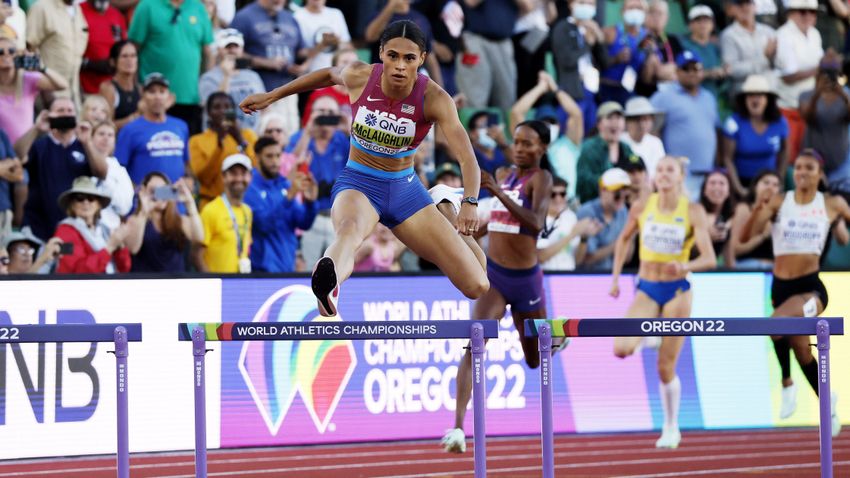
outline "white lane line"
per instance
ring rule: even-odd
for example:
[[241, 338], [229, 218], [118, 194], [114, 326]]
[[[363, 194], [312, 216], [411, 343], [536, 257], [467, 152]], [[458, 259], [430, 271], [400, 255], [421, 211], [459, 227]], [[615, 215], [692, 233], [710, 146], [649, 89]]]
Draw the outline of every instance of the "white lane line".
[[[703, 470], [643, 475], [624, 475], [615, 478], [658, 478], [687, 476], [710, 475], [714, 475], [718, 473], [736, 473], [754, 471], [786, 470], [789, 469], [814, 468], [820, 468], [820, 462], [815, 463], [807, 463], [743, 467]], [[850, 461], [833, 462], [833, 466], [839, 466], [850, 465]]]

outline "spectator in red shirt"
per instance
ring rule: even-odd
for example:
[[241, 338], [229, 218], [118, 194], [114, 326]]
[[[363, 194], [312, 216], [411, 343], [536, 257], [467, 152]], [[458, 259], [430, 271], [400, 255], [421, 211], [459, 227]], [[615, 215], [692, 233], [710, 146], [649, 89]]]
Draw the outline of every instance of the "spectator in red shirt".
[[58, 198], [59, 207], [66, 211], [68, 216], [58, 225], [55, 235], [66, 244], [73, 244], [73, 251], [60, 256], [57, 273], [62, 274], [97, 273], [113, 274], [117, 272], [129, 272], [131, 263], [130, 254], [124, 244], [127, 234], [127, 226], [122, 226], [113, 231], [108, 230], [100, 220], [100, 211], [109, 204], [110, 198], [98, 189], [95, 179], [87, 176], [80, 176], [74, 180], [72, 187]]
[[[346, 133], [349, 129], [351, 121], [351, 109], [349, 93], [346, 87], [342, 85], [334, 85], [327, 87], [318, 89], [312, 92], [308, 98], [302, 118], [302, 128], [306, 126], [311, 116], [312, 106], [315, 100], [323, 96], [330, 96], [339, 104], [341, 113], [344, 118], [343, 125], [347, 125], [344, 130]], [[348, 47], [339, 50], [334, 54], [332, 65], [341, 69], [359, 60], [356, 52], [353, 48]]]
[[81, 5], [81, 9], [88, 25], [89, 32], [87, 48], [83, 56], [80, 75], [81, 88], [84, 94], [93, 94], [99, 92], [101, 84], [111, 78], [112, 68], [109, 59], [110, 49], [114, 43], [126, 39], [127, 33], [127, 26], [124, 16], [115, 8], [110, 5], [109, 0], [89, 0]]

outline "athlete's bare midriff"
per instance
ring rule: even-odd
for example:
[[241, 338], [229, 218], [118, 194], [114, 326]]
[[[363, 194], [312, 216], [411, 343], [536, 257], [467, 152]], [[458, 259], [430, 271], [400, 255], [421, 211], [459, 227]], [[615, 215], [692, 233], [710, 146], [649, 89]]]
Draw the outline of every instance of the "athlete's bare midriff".
[[377, 170], [391, 172], [396, 172], [411, 168], [414, 165], [413, 154], [401, 159], [391, 158], [380, 158], [366, 153], [352, 146], [350, 150], [349, 158], [353, 161]]
[[683, 279], [687, 277], [687, 272], [672, 275], [665, 272], [665, 262], [647, 261], [641, 261], [639, 269], [638, 277], [648, 281], [659, 282], [670, 282]]
[[818, 272], [820, 268], [820, 256], [813, 254], [792, 254], [775, 257], [773, 275], [779, 279], [788, 280], [794, 279]]
[[533, 267], [538, 264], [536, 241], [534, 237], [524, 234], [514, 234], [491, 231], [489, 244], [488, 257], [497, 264], [503, 267], [513, 269], [528, 269]]

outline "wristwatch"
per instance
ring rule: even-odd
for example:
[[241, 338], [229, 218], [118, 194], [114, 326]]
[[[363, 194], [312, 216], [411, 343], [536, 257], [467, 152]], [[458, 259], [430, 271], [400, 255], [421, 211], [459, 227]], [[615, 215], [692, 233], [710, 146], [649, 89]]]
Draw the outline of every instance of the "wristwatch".
[[478, 198], [470, 196], [471, 197], [465, 197], [461, 200], [461, 204], [466, 203], [467, 203], [473, 206], [478, 206]]

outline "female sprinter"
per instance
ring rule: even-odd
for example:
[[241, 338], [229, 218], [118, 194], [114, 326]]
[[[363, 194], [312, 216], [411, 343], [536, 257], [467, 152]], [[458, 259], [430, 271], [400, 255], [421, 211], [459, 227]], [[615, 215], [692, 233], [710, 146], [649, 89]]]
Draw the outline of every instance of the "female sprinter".
[[[639, 267], [637, 290], [632, 303], [625, 316], [630, 318], [664, 318], [687, 317], [691, 314], [692, 294], [687, 276], [689, 272], [716, 268], [716, 258], [709, 233], [705, 209], [698, 203], [689, 204], [688, 197], [683, 193], [684, 165], [680, 159], [667, 156], [658, 161], [655, 178], [657, 192], [632, 205], [627, 222], [616, 242], [610, 296], [619, 297], [619, 279], [628, 246], [635, 233], [640, 232]], [[664, 424], [661, 437], [655, 443], [658, 448], [676, 448], [681, 439], [678, 423], [678, 413], [682, 386], [676, 374], [676, 363], [686, 337], [664, 336], [661, 341], [657, 363], [660, 382], [660, 392], [664, 416]], [[614, 340], [614, 354], [623, 359], [634, 353], [641, 340], [641, 337], [622, 337]], [[694, 260], [688, 261], [694, 242], [700, 254]]]
[[[773, 221], [772, 240], [774, 257], [773, 278], [771, 292], [774, 309], [773, 317], [813, 317], [821, 314], [828, 303], [827, 290], [819, 278], [819, 260], [825, 246], [830, 225], [837, 220], [850, 221], [850, 208], [842, 197], [821, 193], [819, 188], [825, 176], [823, 157], [813, 149], [807, 149], [802, 151], [793, 164], [794, 190], [773, 196], [757, 203], [749, 219], [741, 231], [741, 242], [747, 242], [751, 236], [763, 230], [769, 221]], [[793, 336], [788, 338], [801, 368], [814, 391], [818, 394], [818, 363], [811, 351], [808, 336]], [[832, 435], [837, 437], [842, 425], [836, 413], [837, 396], [832, 393]]]
[[[380, 38], [380, 64], [371, 65], [357, 62], [342, 68], [324, 68], [301, 77], [268, 93], [251, 95], [242, 102], [241, 109], [248, 114], [258, 111], [287, 96], [332, 85], [344, 85], [348, 90], [352, 104], [351, 147], [349, 161], [333, 186], [334, 200], [331, 214], [337, 238], [316, 265], [313, 272], [312, 285], [322, 315], [336, 316], [339, 284], [348, 278], [353, 268], [355, 252], [379, 221], [388, 227], [413, 252], [438, 266], [464, 295], [470, 298], [478, 298], [490, 288], [486, 275], [477, 259], [457, 233], [469, 236], [477, 231], [478, 221], [476, 212], [480, 173], [469, 139], [460, 121], [452, 98], [435, 83], [417, 72], [425, 60], [425, 36], [414, 22], [403, 20], [389, 24]], [[460, 162], [464, 180], [464, 195], [456, 230], [434, 206], [428, 192], [417, 178], [413, 166], [413, 154], [433, 123], [439, 125]]]
[[[540, 168], [541, 162], [546, 153], [550, 138], [548, 125], [540, 121], [528, 121], [519, 124], [514, 133], [514, 166], [500, 184], [488, 173], [482, 173], [482, 184], [495, 198], [487, 229], [490, 235], [488, 252], [487, 275], [492, 287], [475, 303], [473, 317], [477, 319], [500, 319], [505, 316], [506, 306], [510, 303], [512, 316], [520, 338], [526, 362], [532, 369], [540, 365], [536, 339], [524, 338], [524, 320], [530, 318], [546, 318], [545, 293], [543, 287], [543, 274], [538, 261], [536, 246], [537, 237], [544, 226], [552, 189], [551, 173]], [[463, 423], [472, 388], [472, 374], [471, 353], [467, 350], [458, 368], [455, 428], [448, 430], [442, 442], [447, 452], [463, 453], [466, 447]]]

